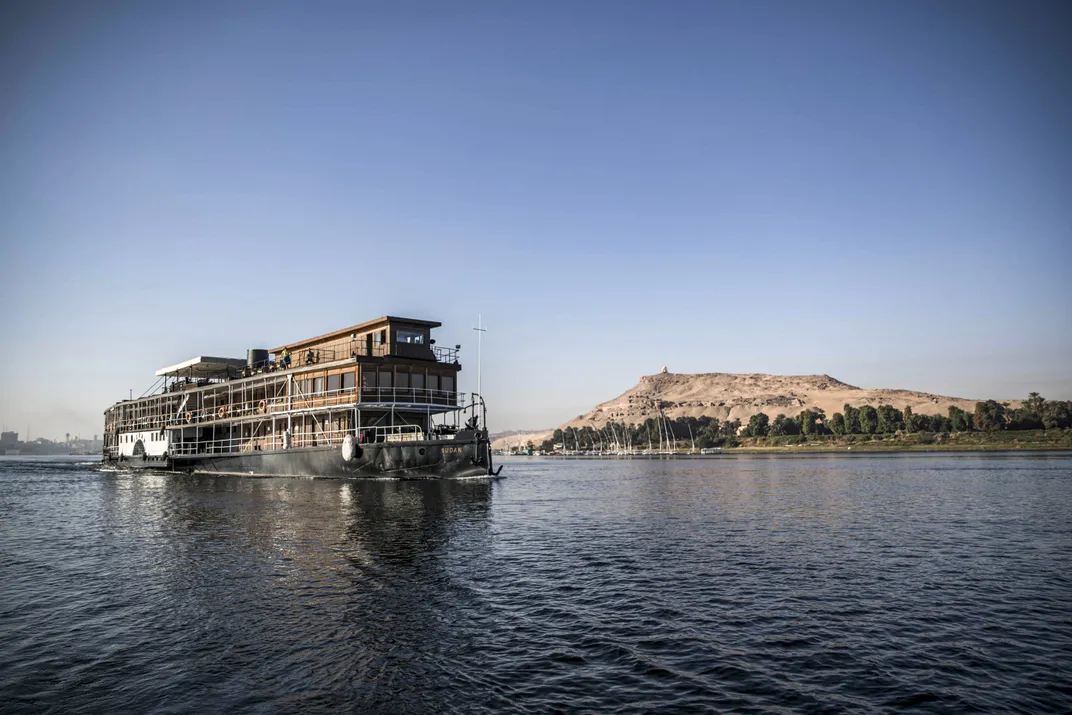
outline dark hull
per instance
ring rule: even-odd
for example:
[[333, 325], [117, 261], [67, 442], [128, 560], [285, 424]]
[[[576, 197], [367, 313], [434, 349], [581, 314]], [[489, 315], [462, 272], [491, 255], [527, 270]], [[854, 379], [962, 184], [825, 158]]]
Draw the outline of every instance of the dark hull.
[[335, 478], [360, 477], [451, 478], [488, 475], [492, 468], [489, 444], [484, 436], [460, 433], [456, 439], [389, 443], [361, 444], [349, 461], [344, 460], [341, 447], [337, 445], [269, 451], [240, 452], [220, 454], [181, 455], [166, 459], [127, 458], [121, 461], [106, 460], [106, 464], [135, 469], [150, 469], [217, 474]]

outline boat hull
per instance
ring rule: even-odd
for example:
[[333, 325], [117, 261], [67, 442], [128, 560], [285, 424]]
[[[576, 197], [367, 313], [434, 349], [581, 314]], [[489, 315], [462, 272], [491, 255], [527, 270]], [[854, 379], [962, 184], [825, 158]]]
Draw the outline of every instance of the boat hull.
[[451, 478], [487, 475], [492, 471], [490, 448], [484, 433], [458, 433], [454, 439], [401, 442], [386, 442], [356, 445], [350, 460], [344, 459], [342, 448], [338, 445], [267, 451], [249, 451], [228, 453], [177, 455], [163, 459], [150, 457], [129, 457], [118, 460], [105, 460], [105, 464], [132, 469], [150, 469], [222, 475], [306, 477], [317, 478], [377, 477], [429, 478]]

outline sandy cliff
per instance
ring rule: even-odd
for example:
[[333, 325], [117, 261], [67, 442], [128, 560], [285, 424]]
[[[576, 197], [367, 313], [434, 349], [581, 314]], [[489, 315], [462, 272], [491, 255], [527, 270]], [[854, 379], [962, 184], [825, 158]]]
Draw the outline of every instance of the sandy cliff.
[[[574, 427], [589, 426], [599, 428], [610, 422], [636, 424], [661, 413], [672, 418], [687, 416], [711, 416], [720, 419], [740, 419], [744, 424], [752, 414], [763, 412], [773, 419], [779, 412], [791, 417], [806, 409], [822, 409], [829, 415], [842, 410], [846, 403], [855, 406], [888, 404], [902, 410], [909, 405], [917, 413], [946, 414], [949, 407], [954, 405], [973, 412], [977, 400], [899, 389], [865, 389], [849, 385], [827, 375], [784, 376], [761, 374], [727, 374], [723, 373], [689, 374], [660, 373], [641, 377], [639, 384], [615, 398], [600, 404], [587, 413], [562, 425]], [[527, 435], [535, 444], [551, 435], [549, 431]], [[496, 447], [517, 443], [518, 439], [508, 437], [495, 443]]]

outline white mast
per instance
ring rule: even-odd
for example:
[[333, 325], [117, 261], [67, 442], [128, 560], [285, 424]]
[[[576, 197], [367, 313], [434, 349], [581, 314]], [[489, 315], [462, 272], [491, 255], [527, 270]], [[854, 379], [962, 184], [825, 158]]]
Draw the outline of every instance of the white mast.
[[478, 386], [477, 393], [482, 395], [481, 384], [481, 357], [482, 337], [482, 333], [487, 331], [487, 327], [482, 325], [482, 315], [478, 314], [478, 326], [474, 327], [473, 329], [478, 332]]

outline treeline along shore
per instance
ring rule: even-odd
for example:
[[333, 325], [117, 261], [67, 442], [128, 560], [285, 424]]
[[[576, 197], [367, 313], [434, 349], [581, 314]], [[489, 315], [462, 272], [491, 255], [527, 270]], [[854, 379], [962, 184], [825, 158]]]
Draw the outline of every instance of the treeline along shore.
[[808, 449], [854, 449], [884, 451], [921, 449], [978, 450], [1013, 449], [1072, 449], [1072, 401], [1050, 401], [1032, 391], [1018, 409], [994, 400], [976, 403], [973, 413], [953, 405], [943, 414], [915, 413], [909, 406], [902, 411], [890, 405], [852, 407], [847, 403], [842, 410], [828, 415], [821, 409], [805, 409], [792, 416], [779, 413], [772, 418], [764, 412], [753, 414], [744, 425], [740, 419], [724, 420], [708, 416], [669, 418], [659, 414], [635, 425], [610, 422], [599, 428], [589, 426], [560, 428], [540, 444], [528, 443], [526, 449], [545, 453], [665, 451], [678, 452], [716, 448], [746, 451], [771, 451]]

